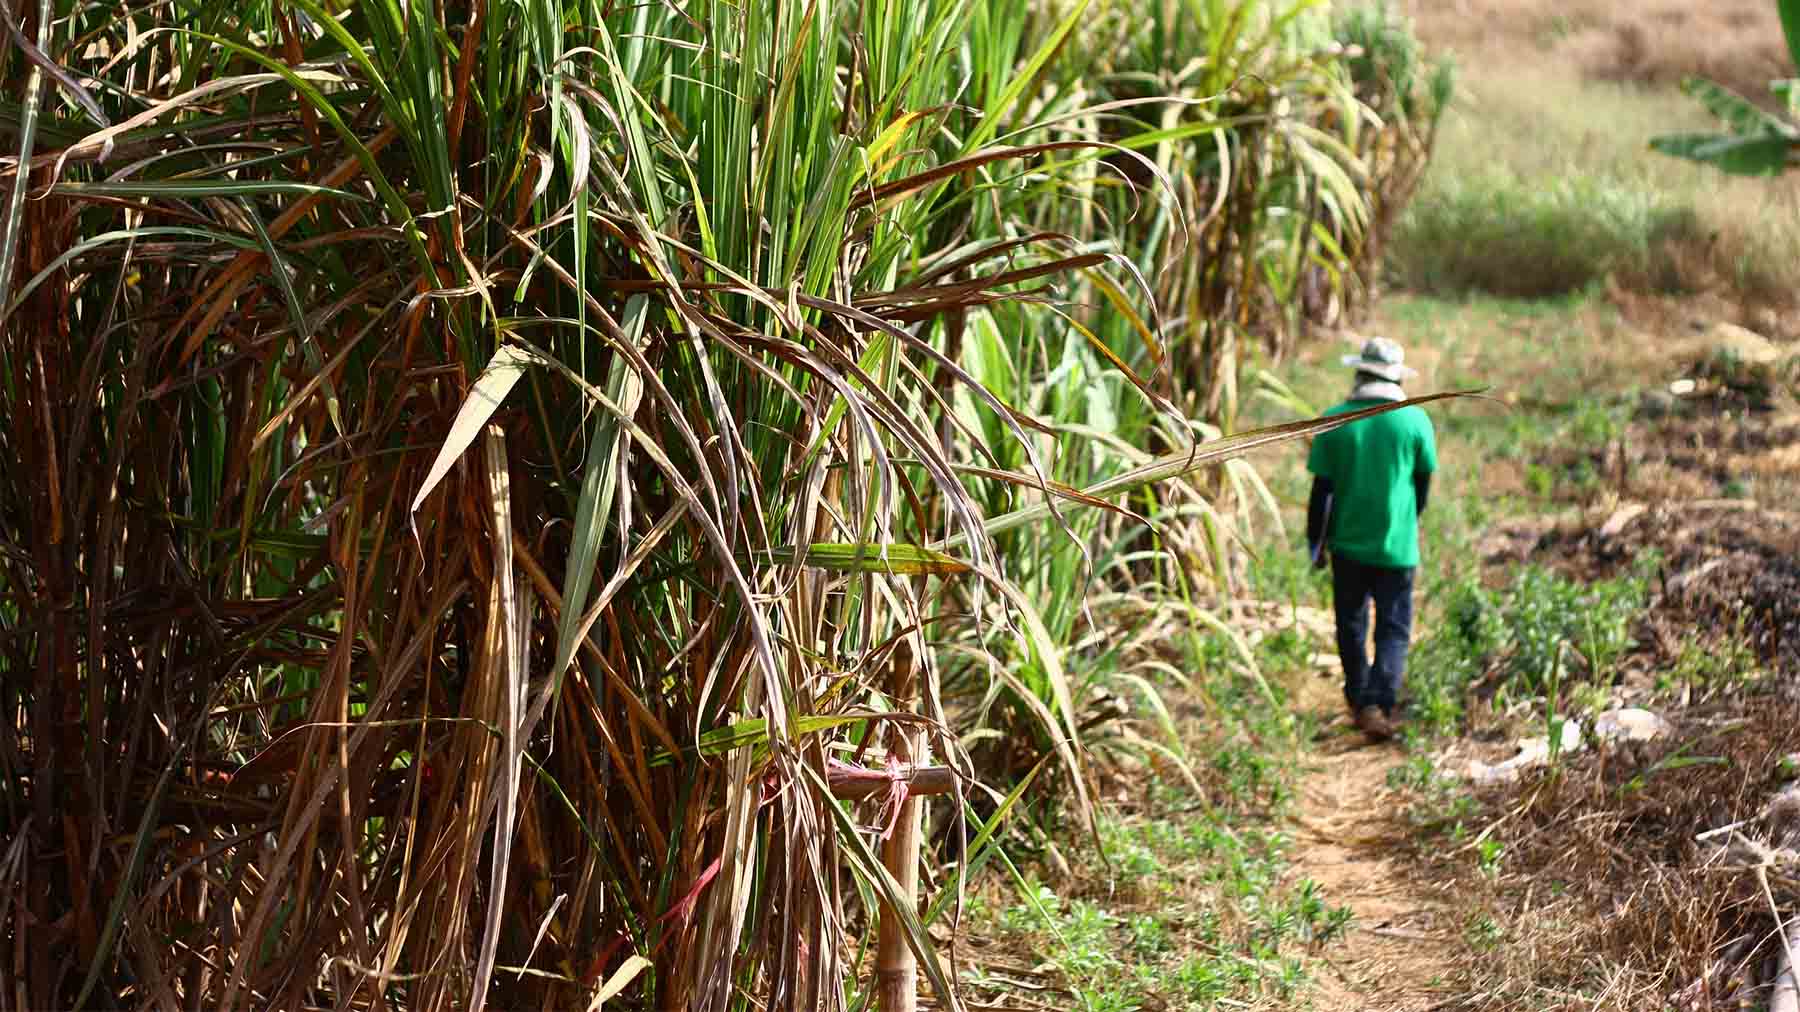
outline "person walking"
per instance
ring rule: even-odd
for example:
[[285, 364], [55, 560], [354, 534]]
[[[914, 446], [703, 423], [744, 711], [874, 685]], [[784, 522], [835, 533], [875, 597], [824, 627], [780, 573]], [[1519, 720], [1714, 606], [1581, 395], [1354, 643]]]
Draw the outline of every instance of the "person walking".
[[[1344, 693], [1349, 715], [1369, 739], [1383, 742], [1394, 735], [1393, 717], [1412, 634], [1414, 576], [1420, 560], [1420, 516], [1425, 510], [1437, 461], [1433, 424], [1421, 407], [1408, 406], [1356, 421], [1317, 436], [1309, 452], [1308, 469], [1314, 477], [1308, 507], [1307, 540], [1315, 568], [1331, 567], [1337, 644], [1344, 671]], [[1356, 373], [1348, 399], [1325, 413], [1335, 415], [1406, 399], [1401, 384], [1418, 373], [1405, 365], [1402, 347], [1384, 336], [1368, 339], [1360, 354], [1342, 358]], [[1374, 655], [1371, 661], [1367, 649], [1370, 603], [1374, 612]]]

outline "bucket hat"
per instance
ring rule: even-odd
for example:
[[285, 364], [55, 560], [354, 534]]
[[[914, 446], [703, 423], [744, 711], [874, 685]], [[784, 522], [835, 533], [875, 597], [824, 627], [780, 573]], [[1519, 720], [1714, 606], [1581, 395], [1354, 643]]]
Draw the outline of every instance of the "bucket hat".
[[1354, 367], [1359, 372], [1365, 373], [1398, 383], [1417, 375], [1417, 371], [1405, 365], [1403, 349], [1395, 342], [1386, 337], [1371, 337], [1364, 345], [1360, 354], [1342, 356], [1342, 364]]

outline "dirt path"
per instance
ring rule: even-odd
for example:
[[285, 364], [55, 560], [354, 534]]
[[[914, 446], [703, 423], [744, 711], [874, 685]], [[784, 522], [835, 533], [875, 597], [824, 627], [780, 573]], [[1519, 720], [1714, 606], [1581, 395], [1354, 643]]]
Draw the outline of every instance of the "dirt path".
[[1349, 907], [1355, 914], [1348, 939], [1328, 954], [1329, 967], [1318, 974], [1313, 1007], [1332, 1012], [1425, 1012], [1444, 1000], [1441, 979], [1453, 954], [1461, 949], [1450, 906], [1421, 875], [1415, 874], [1400, 799], [1387, 783], [1388, 772], [1405, 761], [1398, 744], [1371, 746], [1343, 717], [1336, 671], [1307, 679], [1299, 694], [1302, 706], [1315, 712], [1339, 714], [1325, 728], [1307, 760], [1308, 772], [1299, 785], [1299, 811], [1291, 860], [1294, 874], [1316, 881], [1330, 904]]

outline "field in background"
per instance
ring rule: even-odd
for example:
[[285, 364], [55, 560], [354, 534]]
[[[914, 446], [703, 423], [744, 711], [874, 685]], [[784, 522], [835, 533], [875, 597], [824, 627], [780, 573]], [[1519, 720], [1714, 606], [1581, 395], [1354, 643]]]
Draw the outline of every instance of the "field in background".
[[1708, 76], [1747, 94], [1765, 94], [1767, 81], [1791, 75], [1773, 3], [1762, 0], [1644, 0], [1624, 4], [1609, 0], [1404, 0], [1399, 6], [1411, 16], [1426, 43], [1458, 51], [1470, 65], [1479, 57], [1496, 57], [1512, 63], [1543, 63], [1533, 55], [1549, 48], [1560, 62], [1590, 79], [1673, 85], [1688, 73]]
[[[1416, 289], [1537, 297], [1579, 290], [1608, 277], [1653, 302], [1711, 296], [1712, 314], [1777, 338], [1800, 338], [1794, 293], [1800, 290], [1800, 180], [1734, 179], [1649, 152], [1648, 140], [1659, 133], [1712, 127], [1699, 107], [1676, 90], [1682, 75], [1701, 73], [1766, 102], [1768, 81], [1790, 75], [1772, 5], [1763, 2], [1614, 4], [1492, 0], [1440, 4], [1415, 1], [1405, 4], [1425, 42], [1454, 55], [1459, 69], [1458, 100], [1446, 119], [1430, 174], [1392, 247], [1392, 267], [1399, 283]], [[1633, 308], [1657, 315], [1640, 301]]]

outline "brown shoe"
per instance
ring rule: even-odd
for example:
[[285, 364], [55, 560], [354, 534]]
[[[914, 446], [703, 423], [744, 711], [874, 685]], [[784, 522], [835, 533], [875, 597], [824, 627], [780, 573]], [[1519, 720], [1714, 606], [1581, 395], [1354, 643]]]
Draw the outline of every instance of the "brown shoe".
[[1390, 721], [1378, 706], [1370, 705], [1361, 708], [1356, 717], [1356, 725], [1372, 742], [1383, 742], [1389, 740], [1393, 735], [1394, 731]]

